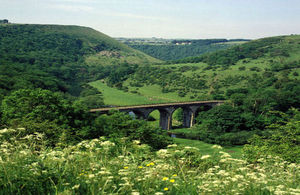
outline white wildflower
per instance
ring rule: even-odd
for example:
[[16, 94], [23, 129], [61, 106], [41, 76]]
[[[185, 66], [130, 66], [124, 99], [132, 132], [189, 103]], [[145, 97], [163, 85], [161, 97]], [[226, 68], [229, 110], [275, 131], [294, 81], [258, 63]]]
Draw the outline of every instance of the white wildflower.
[[177, 147], [177, 144], [173, 144], [171, 145], [166, 146], [169, 148]]
[[80, 186], [80, 184], [76, 184], [78, 185], [74, 185], [72, 188], [74, 191], [74, 189], [78, 189]]
[[213, 145], [212, 148], [215, 149], [221, 149], [223, 148], [219, 145]]
[[94, 174], [90, 174], [88, 175], [89, 179], [91, 179], [95, 177], [95, 175]]
[[216, 174], [219, 175], [223, 175], [227, 172], [225, 170], [221, 170]]
[[209, 155], [205, 155], [201, 157], [202, 160], [205, 159], [212, 157]]
[[141, 143], [140, 140], [133, 140], [133, 144], [139, 145]]
[[116, 145], [112, 142], [108, 141], [105, 141], [100, 144], [100, 145], [104, 147], [107, 147], [114, 146]]

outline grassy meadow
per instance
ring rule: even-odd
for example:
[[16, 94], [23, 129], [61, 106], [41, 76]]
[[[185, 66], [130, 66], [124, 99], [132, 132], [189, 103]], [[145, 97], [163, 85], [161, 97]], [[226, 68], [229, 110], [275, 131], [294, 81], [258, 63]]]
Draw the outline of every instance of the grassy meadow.
[[104, 103], [107, 105], [116, 105], [120, 106], [127, 105], [149, 104], [154, 103], [160, 103], [165, 101], [159, 99], [151, 100], [150, 98], [136, 94], [132, 93], [125, 92], [121, 90], [115, 89], [117, 88], [112, 88], [108, 86], [104, 83], [100, 81], [96, 81], [89, 84], [101, 91], [104, 99]]
[[[91, 82], [90, 85], [98, 89], [102, 94], [104, 99], [104, 103], [107, 105], [131, 105], [148, 104], [157, 103], [172, 102], [189, 101], [192, 99], [188, 98], [183, 98], [179, 97], [176, 93], [163, 93], [161, 92], [161, 88], [157, 85], [152, 85], [140, 87], [141, 88], [130, 87], [128, 92], [111, 87], [107, 86], [104, 82], [100, 81]], [[137, 93], [131, 92], [135, 90], [139, 93]]]
[[[198, 148], [201, 154], [208, 155], [212, 155], [218, 152], [216, 148], [212, 147], [214, 146], [213, 144], [209, 144], [198, 140], [185, 139], [181, 138], [174, 138], [174, 143], [178, 144], [179, 145], [193, 147]], [[223, 147], [223, 151], [229, 153], [233, 158], [240, 159], [242, 158], [242, 146], [225, 146], [227, 147]]]

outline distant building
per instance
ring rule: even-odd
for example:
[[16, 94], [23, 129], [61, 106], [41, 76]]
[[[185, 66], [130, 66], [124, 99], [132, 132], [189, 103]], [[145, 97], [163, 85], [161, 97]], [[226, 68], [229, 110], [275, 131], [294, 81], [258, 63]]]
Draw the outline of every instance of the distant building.
[[10, 22], [6, 19], [2, 19], [4, 20], [0, 20], [0, 24], [8, 24]]

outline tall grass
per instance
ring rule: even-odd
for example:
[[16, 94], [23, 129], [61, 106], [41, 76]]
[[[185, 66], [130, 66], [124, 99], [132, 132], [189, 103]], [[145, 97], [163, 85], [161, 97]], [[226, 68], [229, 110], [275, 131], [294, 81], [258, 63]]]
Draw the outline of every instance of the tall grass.
[[38, 133], [25, 137], [21, 136], [23, 129], [5, 129], [0, 131], [1, 138], [0, 153], [0, 194], [300, 194], [300, 164], [291, 164], [276, 157], [270, 156], [264, 159], [259, 159], [257, 164], [250, 164], [245, 160], [232, 158], [230, 154], [224, 152], [220, 146], [212, 146], [217, 151], [211, 155], [203, 155], [198, 148], [178, 145], [169, 145], [167, 149], [163, 149], [156, 152], [151, 150], [148, 145], [140, 144], [138, 140], [131, 142], [126, 138], [114, 140], [107, 140], [103, 138], [83, 141], [76, 145], [64, 147], [46, 148], [43, 143], [43, 135]]

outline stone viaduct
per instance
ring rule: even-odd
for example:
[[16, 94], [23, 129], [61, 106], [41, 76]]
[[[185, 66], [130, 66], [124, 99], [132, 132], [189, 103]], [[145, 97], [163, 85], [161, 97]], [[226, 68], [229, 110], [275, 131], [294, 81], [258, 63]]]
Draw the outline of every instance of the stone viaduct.
[[160, 127], [163, 129], [168, 130], [172, 128], [172, 115], [175, 110], [182, 107], [183, 113], [183, 127], [189, 128], [194, 125], [195, 119], [197, 112], [207, 110], [217, 105], [224, 103], [224, 101], [218, 100], [213, 100], [211, 101], [199, 101], [185, 102], [169, 103], [151, 104], [145, 105], [127, 106], [99, 108], [97, 109], [91, 109], [90, 112], [99, 112], [103, 114], [107, 113], [111, 110], [118, 110], [124, 112], [132, 112], [139, 118], [148, 119], [150, 113], [157, 109], [160, 113]]

